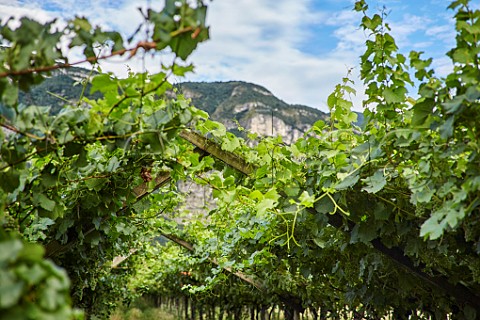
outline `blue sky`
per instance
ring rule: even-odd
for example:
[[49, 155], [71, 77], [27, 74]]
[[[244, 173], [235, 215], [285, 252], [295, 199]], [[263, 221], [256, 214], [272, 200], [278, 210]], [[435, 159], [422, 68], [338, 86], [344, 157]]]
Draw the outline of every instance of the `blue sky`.
[[[242, 80], [260, 84], [288, 103], [309, 105], [325, 111], [327, 96], [346, 74], [348, 69], [353, 68], [353, 76], [358, 92], [362, 91], [361, 81], [358, 77], [358, 59], [368, 35], [358, 27], [362, 15], [352, 11], [354, 0], [215, 0], [210, 3], [208, 20], [211, 30], [211, 40], [200, 46], [190, 59], [196, 66], [196, 74], [189, 75], [187, 80], [198, 81], [217, 81]], [[388, 15], [387, 20], [402, 52], [407, 54], [410, 50], [425, 51], [427, 57], [434, 57], [434, 66], [438, 74], [444, 75], [452, 68], [445, 53], [453, 44], [455, 35], [451, 10], [446, 9], [450, 1], [444, 0], [367, 0], [371, 13], [379, 12], [384, 6]], [[44, 21], [57, 17], [68, 19], [76, 14], [88, 17], [93, 23], [118, 30], [129, 36], [142, 19], [136, 8], [150, 6], [159, 9], [162, 5], [162, 0], [28, 0], [0, 0], [0, 18], [26, 15]], [[103, 69], [125, 77], [128, 68], [141, 72], [144, 67], [140, 60], [104, 63]], [[148, 71], [157, 72], [163, 56], [157, 56], [147, 59], [145, 66]], [[362, 95], [358, 94], [354, 99], [355, 109], [360, 111]], [[175, 82], [186, 79], [171, 79]]]

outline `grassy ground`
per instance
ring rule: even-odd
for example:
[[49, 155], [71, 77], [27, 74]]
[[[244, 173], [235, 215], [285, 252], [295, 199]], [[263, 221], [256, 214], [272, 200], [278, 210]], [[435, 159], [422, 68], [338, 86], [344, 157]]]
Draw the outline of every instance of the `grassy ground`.
[[176, 320], [175, 316], [165, 311], [158, 308], [148, 308], [143, 310], [136, 308], [127, 309], [119, 308], [111, 315], [110, 320], [170, 320]]
[[119, 306], [115, 311], [110, 317], [109, 320], [176, 320], [178, 319], [175, 314], [164, 309], [155, 307], [152, 303], [147, 300], [140, 298], [128, 306]]

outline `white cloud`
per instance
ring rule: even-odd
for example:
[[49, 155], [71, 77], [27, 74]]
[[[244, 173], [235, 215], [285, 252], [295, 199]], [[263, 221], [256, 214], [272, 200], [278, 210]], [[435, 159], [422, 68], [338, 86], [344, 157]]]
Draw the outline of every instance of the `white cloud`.
[[[304, 104], [326, 110], [326, 100], [336, 84], [346, 75], [348, 68], [356, 64], [357, 51], [352, 49], [352, 45], [362, 44], [365, 40], [364, 35], [350, 37], [344, 36], [358, 33], [354, 26], [350, 25], [345, 29], [343, 22], [351, 18], [351, 13], [341, 13], [335, 18], [321, 12], [313, 13], [309, 11], [310, 2], [305, 0], [299, 1], [277, 0], [273, 1], [235, 0], [225, 0], [211, 3], [208, 21], [211, 25], [211, 40], [199, 48], [192, 58], [197, 68], [196, 75], [188, 77], [193, 80], [243, 80], [257, 83], [266, 87], [279, 97], [289, 103]], [[345, 30], [343, 35], [341, 31], [336, 35], [342, 43], [331, 54], [315, 57], [296, 49], [305, 41], [312, 41], [316, 36], [309, 25], [322, 19], [331, 24], [336, 20], [340, 30]]]
[[453, 23], [448, 23], [450, 24], [435, 25], [431, 27], [426, 30], [426, 35], [432, 37], [433, 40], [441, 41], [442, 42], [446, 45], [448, 46], [452, 46], [454, 44], [455, 40], [455, 34], [456, 34]]
[[444, 57], [439, 57], [433, 60], [432, 65], [432, 67], [435, 71], [437, 77], [444, 77], [446, 76], [453, 71], [453, 66], [452, 62], [450, 58], [446, 56], [442, 56]]
[[36, 20], [43, 23], [53, 20], [54, 16], [47, 12], [43, 10], [41, 10], [39, 6], [34, 3], [25, 5], [20, 5], [19, 1], [10, 1], [6, 0], [4, 1], [0, 1], [0, 19], [2, 24], [6, 22], [6, 19], [13, 18], [17, 20], [22, 17], [28, 17]]

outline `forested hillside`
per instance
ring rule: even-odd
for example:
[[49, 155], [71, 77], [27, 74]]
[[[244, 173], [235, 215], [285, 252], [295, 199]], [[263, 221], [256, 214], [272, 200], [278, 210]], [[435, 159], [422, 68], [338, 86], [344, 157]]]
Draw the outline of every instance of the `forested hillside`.
[[59, 70], [54, 72], [39, 84], [34, 86], [28, 91], [20, 91], [19, 96], [19, 103], [27, 105], [49, 106], [51, 114], [57, 114], [65, 104], [77, 103], [81, 101], [83, 96], [95, 99], [100, 97], [99, 93], [90, 94], [91, 84], [87, 81], [91, 74], [96, 74], [86, 69], [74, 67], [64, 70]]

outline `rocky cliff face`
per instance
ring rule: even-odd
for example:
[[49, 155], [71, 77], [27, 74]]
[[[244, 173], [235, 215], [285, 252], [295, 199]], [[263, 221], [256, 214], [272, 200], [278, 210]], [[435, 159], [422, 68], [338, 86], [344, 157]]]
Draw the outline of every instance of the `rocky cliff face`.
[[212, 119], [223, 123], [229, 131], [238, 133], [238, 125], [252, 132], [266, 136], [274, 136], [281, 135], [285, 143], [290, 143], [301, 137], [318, 119], [327, 120], [327, 114], [309, 107], [298, 105], [290, 105], [277, 98], [266, 89], [260, 86], [243, 82], [234, 81], [230, 82], [196, 83], [183, 83], [178, 86], [179, 90], [186, 97], [191, 99], [193, 104], [199, 108], [208, 112]]

